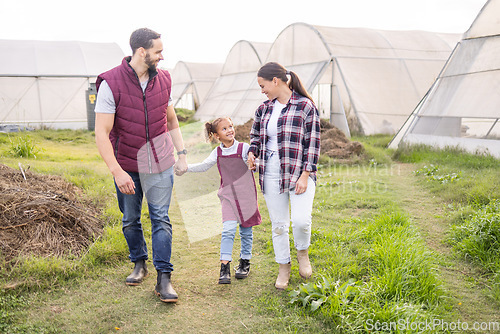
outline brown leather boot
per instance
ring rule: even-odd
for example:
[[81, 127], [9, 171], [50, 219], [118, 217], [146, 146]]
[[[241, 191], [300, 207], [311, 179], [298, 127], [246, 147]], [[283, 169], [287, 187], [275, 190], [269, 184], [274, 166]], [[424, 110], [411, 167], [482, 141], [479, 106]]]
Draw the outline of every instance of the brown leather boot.
[[287, 263], [289, 264], [279, 264], [279, 271], [278, 276], [276, 280], [275, 287], [278, 289], [283, 290], [287, 288], [291, 272], [291, 263]]
[[299, 272], [300, 276], [304, 279], [309, 279], [312, 275], [312, 268], [309, 259], [308, 255], [308, 251], [307, 249], [305, 250], [298, 250], [297, 253], [297, 259], [299, 263]]

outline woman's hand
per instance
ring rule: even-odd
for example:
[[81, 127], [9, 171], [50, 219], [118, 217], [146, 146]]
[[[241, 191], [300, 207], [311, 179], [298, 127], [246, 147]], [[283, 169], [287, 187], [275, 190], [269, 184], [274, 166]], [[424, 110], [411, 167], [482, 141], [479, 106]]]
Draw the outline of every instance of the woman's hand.
[[308, 179], [310, 172], [304, 171], [303, 171], [301, 175], [297, 181], [296, 184], [295, 190], [295, 194], [298, 195], [303, 194], [307, 189], [308, 183]]
[[253, 153], [252, 152], [248, 152], [247, 164], [249, 169], [253, 171], [256, 170], [255, 157]]

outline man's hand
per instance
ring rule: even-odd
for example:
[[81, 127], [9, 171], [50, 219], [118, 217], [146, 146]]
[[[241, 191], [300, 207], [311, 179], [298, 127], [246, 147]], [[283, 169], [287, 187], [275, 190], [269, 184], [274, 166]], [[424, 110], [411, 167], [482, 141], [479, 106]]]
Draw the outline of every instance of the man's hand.
[[135, 185], [132, 179], [128, 173], [123, 170], [121, 170], [117, 172], [116, 171], [116, 175], [114, 175], [115, 182], [117, 186], [121, 193], [129, 195], [135, 194]]
[[181, 154], [176, 162], [174, 166], [174, 170], [176, 175], [179, 176], [183, 175], [187, 170], [187, 159], [185, 154]]

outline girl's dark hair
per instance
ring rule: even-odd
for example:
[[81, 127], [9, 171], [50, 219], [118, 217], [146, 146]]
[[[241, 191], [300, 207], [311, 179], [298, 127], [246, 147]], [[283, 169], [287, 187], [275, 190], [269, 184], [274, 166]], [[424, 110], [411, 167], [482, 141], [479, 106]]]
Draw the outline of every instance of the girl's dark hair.
[[213, 135], [217, 132], [219, 123], [223, 120], [229, 120], [232, 124], [232, 121], [230, 117], [220, 117], [210, 122], [206, 122], [205, 125], [205, 131], [206, 139], [210, 141], [214, 141], [214, 139]]
[[162, 35], [148, 28], [141, 28], [136, 30], [131, 34], [130, 39], [130, 44], [133, 55], [138, 48], [142, 47], [145, 49], [150, 49], [153, 45], [153, 40], [160, 38]]
[[[274, 62], [269, 62], [262, 66], [259, 70], [257, 76], [262, 78], [266, 80], [272, 81], [274, 77], [279, 79], [286, 83], [288, 82], [288, 85], [290, 89], [295, 91], [301, 95], [306, 97], [313, 101], [312, 98], [306, 90], [297, 74], [292, 71], [287, 71], [281, 64]], [[290, 75], [290, 81], [288, 81], [287, 75]]]

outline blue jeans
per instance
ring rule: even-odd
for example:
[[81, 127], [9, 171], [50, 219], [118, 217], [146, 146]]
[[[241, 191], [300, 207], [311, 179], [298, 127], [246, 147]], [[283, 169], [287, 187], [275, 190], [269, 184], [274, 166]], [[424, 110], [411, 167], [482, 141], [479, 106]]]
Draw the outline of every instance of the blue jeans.
[[131, 172], [127, 172], [132, 178], [135, 185], [135, 194], [129, 195], [121, 193], [115, 183], [120, 211], [123, 213], [122, 226], [123, 233], [127, 242], [129, 250], [129, 257], [132, 262], [148, 258], [148, 252], [143, 233], [142, 225], [140, 221], [143, 197], [145, 196], [147, 201], [152, 228], [152, 238], [153, 264], [158, 271], [165, 272], [169, 272], [173, 271], [173, 266], [170, 262], [171, 257], [172, 239], [172, 226], [168, 214], [173, 186], [173, 166], [162, 173], [154, 174], [142, 174]]
[[[223, 224], [223, 229], [221, 235], [221, 251], [220, 261], [232, 261], [232, 255], [233, 245], [237, 227], [239, 225], [237, 221], [224, 221]], [[241, 240], [241, 245], [240, 258], [245, 259], [251, 259], [252, 246], [253, 242], [253, 234], [252, 227], [241, 227], [241, 224], [239, 229]]]

